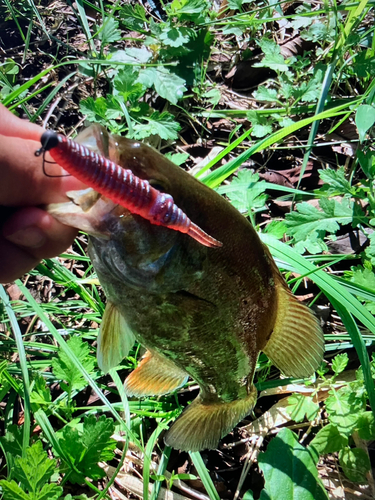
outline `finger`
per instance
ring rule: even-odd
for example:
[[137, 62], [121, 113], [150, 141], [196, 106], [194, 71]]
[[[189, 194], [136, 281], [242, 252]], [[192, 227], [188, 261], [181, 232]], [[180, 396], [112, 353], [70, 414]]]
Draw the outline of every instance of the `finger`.
[[34, 257], [21, 248], [4, 239], [0, 235], [0, 253], [1, 257], [0, 262], [0, 283], [5, 284], [13, 281], [32, 269], [39, 263], [39, 260]]
[[44, 258], [49, 258], [58, 255], [69, 247], [74, 240], [77, 230], [63, 225], [57, 221], [48, 213], [38, 208], [33, 207], [17, 210], [5, 223], [2, 229], [2, 238], [0, 235], [0, 250], [2, 257], [0, 267], [0, 282], [11, 281], [17, 277], [28, 271]]
[[0, 134], [2, 135], [16, 137], [38, 141], [40, 141], [40, 138], [44, 130], [43, 128], [26, 120], [23, 120], [17, 117], [3, 106], [0, 103]]
[[[1, 171], [0, 194], [0, 205], [7, 206], [17, 206], [38, 205], [52, 203], [62, 201], [66, 201], [65, 193], [70, 190], [76, 190], [85, 187], [81, 182], [71, 176], [65, 177], [47, 177], [43, 171], [43, 158], [34, 156], [35, 151], [40, 147], [40, 143], [33, 141], [21, 139], [13, 137], [5, 137], [0, 135], [0, 163]], [[52, 175], [61, 175], [64, 171], [57, 165], [48, 165]]]

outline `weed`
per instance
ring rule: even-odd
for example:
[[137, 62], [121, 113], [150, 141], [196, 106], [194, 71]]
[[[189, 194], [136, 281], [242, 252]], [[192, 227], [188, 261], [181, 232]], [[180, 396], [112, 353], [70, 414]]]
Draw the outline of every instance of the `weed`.
[[[367, 441], [375, 439], [374, 359], [370, 360], [366, 350], [375, 340], [375, 229], [375, 155], [372, 142], [375, 111], [373, 3], [369, 1], [315, 4], [304, 3], [293, 7], [282, 3], [229, 0], [223, 10], [216, 13], [208, 0], [177, 0], [161, 5], [154, 17], [141, 4], [90, 5], [95, 14], [88, 16], [88, 3], [79, 0], [69, 12], [71, 36], [64, 26], [52, 29], [50, 7], [27, 1], [17, 5], [7, 0], [2, 8], [4, 33], [16, 34], [23, 45], [21, 57], [13, 50], [0, 66], [0, 100], [10, 109], [36, 122], [52, 104], [50, 116], [60, 101], [66, 101], [60, 115], [73, 118], [60, 126], [66, 131], [83, 119], [101, 124], [111, 132], [164, 147], [177, 140], [182, 147], [212, 139], [224, 147], [221, 153], [198, 170], [195, 176], [227, 198], [255, 226], [295, 291], [307, 280], [315, 284], [313, 303], [336, 309], [342, 330], [326, 331], [327, 354], [354, 347], [360, 364], [354, 380], [337, 384], [348, 371], [346, 352], [334, 356], [331, 365], [333, 375], [330, 379], [322, 366], [318, 373], [322, 385], [328, 386], [328, 396], [320, 406], [313, 395], [294, 394], [288, 398], [288, 415], [296, 423], [311, 422], [311, 440], [305, 448], [290, 429], [282, 429], [257, 459], [265, 481], [259, 498], [278, 499], [282, 489], [285, 500], [328, 498], [317, 472], [318, 459], [334, 452], [346, 477], [354, 483], [371, 482]], [[66, 491], [69, 484], [85, 486], [89, 495], [105, 499], [129, 453], [143, 479], [143, 498], [154, 500], [162, 483], [171, 488], [199, 476], [211, 500], [220, 500], [212, 478], [216, 465], [207, 470], [207, 455], [194, 452], [188, 458], [195, 474], [167, 472], [171, 449], [160, 450], [161, 435], [182, 409], [175, 396], [128, 401], [122, 385], [123, 372], [138, 366], [141, 350], [137, 344], [124, 361], [104, 378], [95, 361], [96, 339], [104, 309], [104, 297], [85, 252], [86, 242], [81, 235], [72, 253], [44, 261], [27, 277], [27, 284], [17, 281], [21, 297], [11, 302], [4, 288], [0, 289], [1, 348], [0, 395], [4, 433], [0, 440], [6, 462], [6, 478], [0, 481], [4, 499], [86, 499], [86, 494], [73, 496]], [[290, 155], [298, 151], [299, 181], [279, 186], [260, 177], [266, 169], [247, 164], [254, 158], [262, 165], [285, 147]], [[360, 145], [352, 155], [338, 154], [329, 167], [318, 151], [348, 124], [355, 124], [354, 146]], [[328, 254], [338, 236], [356, 230], [364, 243], [356, 253]], [[259, 390], [286, 384], [292, 380], [276, 379], [269, 360], [261, 354], [257, 369]], [[252, 68], [240, 97], [228, 87], [230, 73], [247, 64]], [[319, 185], [301, 187], [307, 167], [319, 159]], [[106, 471], [97, 464], [116, 460], [121, 455], [115, 475], [105, 484]], [[272, 213], [270, 201], [291, 207], [284, 217]], [[170, 158], [178, 164], [193, 162], [188, 153], [179, 151]], [[256, 71], [265, 71], [268, 78], [253, 83]], [[287, 49], [278, 35], [290, 36]], [[255, 496], [249, 489], [242, 497], [249, 500]], [[52, 284], [44, 297], [45, 282]], [[73, 260], [72, 268], [66, 266], [67, 258]], [[150, 480], [154, 480], [154, 489], [149, 493]]]

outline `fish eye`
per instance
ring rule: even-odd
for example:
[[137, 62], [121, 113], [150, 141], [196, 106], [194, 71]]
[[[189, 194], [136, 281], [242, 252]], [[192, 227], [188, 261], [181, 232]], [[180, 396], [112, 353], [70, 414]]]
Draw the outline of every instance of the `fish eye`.
[[159, 180], [153, 179], [151, 179], [148, 181], [151, 186], [155, 189], [159, 191], [164, 193], [167, 192], [166, 186], [162, 184]]

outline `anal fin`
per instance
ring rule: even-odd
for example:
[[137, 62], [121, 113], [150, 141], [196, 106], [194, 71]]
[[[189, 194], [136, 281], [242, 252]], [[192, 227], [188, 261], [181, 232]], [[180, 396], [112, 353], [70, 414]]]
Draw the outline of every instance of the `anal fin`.
[[136, 396], [138, 397], [154, 395], [161, 395], [169, 393], [183, 385], [187, 381], [188, 375], [173, 363], [167, 359], [155, 353], [148, 351], [138, 366], [127, 378], [125, 382], [125, 389], [128, 396]]
[[253, 385], [250, 392], [246, 398], [240, 399], [230, 402], [207, 402], [199, 395], [185, 410], [172, 426], [167, 433], [164, 440], [168, 446], [185, 451], [200, 451], [204, 449], [213, 449], [217, 447], [219, 440], [230, 432], [234, 427], [238, 423], [249, 414], [256, 402], [257, 396], [257, 391]]
[[286, 287], [281, 284], [278, 287], [278, 310], [275, 325], [272, 333], [266, 345], [262, 350], [271, 359], [272, 363], [286, 375], [301, 378], [311, 376], [320, 365], [322, 361], [324, 352], [324, 336], [318, 320], [310, 310], [310, 309], [298, 301], [289, 291]]
[[99, 367], [103, 372], [107, 372], [112, 368], [116, 366], [127, 356], [135, 341], [135, 338], [125, 319], [113, 303], [107, 302], [106, 308], [101, 322], [97, 343], [97, 358]]

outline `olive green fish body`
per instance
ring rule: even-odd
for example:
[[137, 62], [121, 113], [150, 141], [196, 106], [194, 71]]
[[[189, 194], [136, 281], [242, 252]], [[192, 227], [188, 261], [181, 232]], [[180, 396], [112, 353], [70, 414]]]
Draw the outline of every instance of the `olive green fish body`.
[[[240, 298], [236, 289], [242, 277], [233, 274], [229, 275], [224, 272], [215, 273], [209, 260], [200, 248], [196, 248], [195, 257], [190, 261], [191, 267], [189, 273], [178, 274], [179, 266], [170, 264], [171, 259], [183, 263], [187, 259], [185, 247], [173, 248], [170, 255], [163, 259], [164, 265], [151, 285], [146, 279], [136, 284], [134, 278], [125, 285], [126, 280], [112, 272], [119, 269], [103, 257], [101, 241], [94, 239], [92, 243], [90, 254], [108, 298], [121, 311], [138, 341], [150, 350], [168, 358], [189, 374], [212, 399], [230, 401], [247, 395], [247, 389], [251, 383], [258, 353], [262, 338], [257, 339], [257, 324], [263, 320], [269, 336], [272, 330], [267, 321], [268, 303], [273, 297], [272, 276], [268, 277], [272, 285], [267, 287], [262, 283], [264, 293], [258, 292], [256, 296], [244, 287], [244, 295]], [[167, 274], [164, 281], [171, 284], [170, 288], [164, 286], [163, 274]], [[251, 301], [257, 304], [250, 308], [245, 306]], [[104, 252], [108, 251], [108, 243], [104, 243]]]
[[[248, 221], [224, 199], [149, 147], [126, 139], [111, 136], [97, 127], [86, 133], [86, 139], [96, 137], [100, 152], [118, 164], [132, 170], [135, 175], [148, 181], [159, 190], [170, 194], [178, 205], [194, 223], [223, 244], [222, 248], [207, 248], [186, 235], [161, 226], [152, 226], [149, 222], [102, 198], [81, 214], [83, 226], [92, 234], [89, 253], [109, 302], [102, 324], [97, 357], [104, 371], [121, 361], [135, 337], [149, 351], [138, 367], [124, 383], [129, 395], [141, 396], [167, 393], [179, 387], [189, 374], [200, 386], [200, 394], [175, 423], [165, 437], [168, 445], [187, 450], [196, 450], [216, 446], [218, 441], [249, 413], [256, 401], [256, 392], [252, 383], [258, 355], [262, 349], [284, 373], [297, 376], [308, 376], [319, 366], [323, 352], [322, 332], [314, 316], [290, 294], [269, 253]], [[80, 227], [76, 215], [67, 214], [65, 209], [50, 210], [63, 222]], [[82, 206], [83, 195], [77, 205]]]

